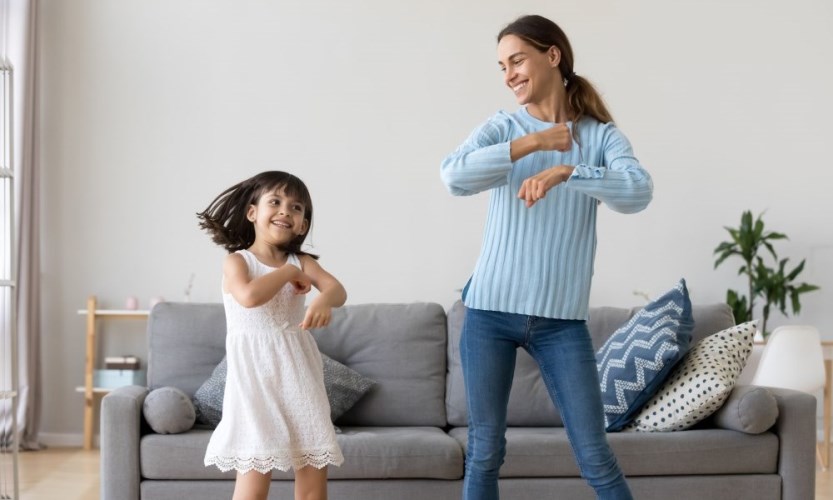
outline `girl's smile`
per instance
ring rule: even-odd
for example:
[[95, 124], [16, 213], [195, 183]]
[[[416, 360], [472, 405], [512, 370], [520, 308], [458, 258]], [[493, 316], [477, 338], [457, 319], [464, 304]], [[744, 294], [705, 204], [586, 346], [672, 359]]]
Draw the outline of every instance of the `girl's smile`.
[[271, 192], [263, 193], [256, 204], [250, 205], [247, 215], [248, 219], [254, 223], [256, 233], [261, 233], [270, 239], [272, 244], [279, 245], [287, 243], [304, 234], [308, 227], [308, 222], [305, 216], [306, 211], [303, 203], [286, 194], [282, 187]]

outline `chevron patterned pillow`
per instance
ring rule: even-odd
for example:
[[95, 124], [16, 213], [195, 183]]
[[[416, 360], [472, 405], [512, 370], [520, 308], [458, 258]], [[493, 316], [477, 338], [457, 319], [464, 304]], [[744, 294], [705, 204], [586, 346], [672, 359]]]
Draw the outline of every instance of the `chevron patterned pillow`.
[[691, 305], [685, 281], [681, 279], [674, 288], [647, 305], [615, 332], [609, 338], [596, 354], [596, 358], [604, 409], [606, 430], [610, 432], [620, 430], [629, 423], [640, 409], [656, 392], [674, 366], [686, 353], [689, 347], [694, 321], [692, 317]]

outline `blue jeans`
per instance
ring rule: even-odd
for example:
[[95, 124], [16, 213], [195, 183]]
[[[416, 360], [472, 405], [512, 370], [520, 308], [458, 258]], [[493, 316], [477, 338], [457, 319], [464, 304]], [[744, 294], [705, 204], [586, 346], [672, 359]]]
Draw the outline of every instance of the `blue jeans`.
[[464, 500], [498, 500], [498, 473], [505, 456], [505, 437], [508, 401], [514, 373], [517, 347], [523, 347], [537, 362], [549, 394], [558, 407], [581, 474], [594, 489], [599, 499], [609, 500], [632, 499], [627, 483], [607, 442], [604, 426], [603, 410], [594, 351], [585, 320], [563, 320], [467, 308], [460, 343], [461, 359], [465, 383], [469, 418], [468, 438], [463, 495]]

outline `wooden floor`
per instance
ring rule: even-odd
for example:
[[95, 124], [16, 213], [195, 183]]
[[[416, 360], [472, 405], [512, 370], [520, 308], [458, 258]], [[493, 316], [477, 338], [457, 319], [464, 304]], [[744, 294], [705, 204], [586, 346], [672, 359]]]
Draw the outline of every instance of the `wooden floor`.
[[[99, 500], [99, 454], [97, 450], [87, 451], [77, 448], [53, 448], [36, 452], [21, 452], [20, 457], [20, 500]], [[816, 500], [833, 500], [833, 472], [817, 469]]]

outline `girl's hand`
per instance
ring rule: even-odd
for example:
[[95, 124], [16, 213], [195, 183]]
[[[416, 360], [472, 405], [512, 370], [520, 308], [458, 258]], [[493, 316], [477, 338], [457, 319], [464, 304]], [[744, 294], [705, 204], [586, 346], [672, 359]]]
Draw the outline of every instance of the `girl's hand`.
[[536, 133], [539, 142], [540, 150], [554, 150], [562, 152], [570, 151], [572, 144], [572, 134], [570, 128], [565, 124], [559, 123], [548, 129]]
[[311, 285], [308, 281], [305, 285], [303, 281], [293, 281], [292, 284], [294, 288], [294, 293], [297, 295], [303, 295], [308, 293], [311, 289]]
[[527, 209], [531, 207], [539, 200], [544, 198], [546, 194], [550, 189], [567, 180], [573, 172], [574, 167], [565, 165], [561, 165], [550, 168], [524, 180], [517, 196], [525, 201]]
[[294, 288], [295, 294], [299, 295], [308, 293], [311, 289], [311, 278], [298, 267], [291, 264], [286, 264], [283, 266], [295, 271], [289, 281]]
[[303, 329], [311, 329], [325, 327], [330, 323], [331, 317], [331, 307], [325, 304], [321, 304], [319, 300], [313, 300], [308, 307], [303, 321], [299, 326]]

